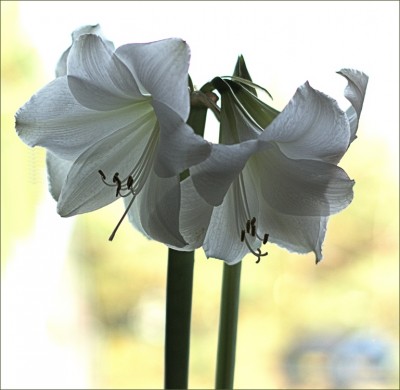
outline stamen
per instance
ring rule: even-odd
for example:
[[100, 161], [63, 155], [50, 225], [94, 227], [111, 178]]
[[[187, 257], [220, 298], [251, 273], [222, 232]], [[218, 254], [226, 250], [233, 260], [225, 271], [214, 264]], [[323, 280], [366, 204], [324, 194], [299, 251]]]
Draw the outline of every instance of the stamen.
[[249, 233], [250, 233], [250, 220], [247, 220], [246, 225], [246, 232]]
[[[262, 245], [267, 243], [269, 235], [267, 233], [260, 236], [257, 230], [257, 218], [251, 213], [251, 209], [246, 192], [246, 185], [241, 172], [238, 180], [234, 182], [234, 187], [235, 203], [238, 208], [236, 215], [236, 219], [238, 230], [240, 233], [241, 242], [244, 242], [249, 250], [257, 259], [256, 263], [260, 262], [261, 257], [268, 255], [268, 252], [262, 252], [260, 248], [255, 245]], [[243, 230], [243, 224], [245, 225]]]
[[98, 172], [100, 175], [102, 180], [105, 185], [111, 187], [115, 187], [115, 184], [108, 183], [106, 180], [106, 176], [102, 170], [99, 170]]
[[131, 189], [134, 183], [134, 180], [132, 176], [129, 176], [127, 182], [127, 188], [130, 189]]
[[258, 263], [260, 261], [260, 257], [263, 257], [268, 255], [268, 252], [266, 252], [262, 253], [260, 249], [261, 248], [256, 248], [256, 250], [252, 249], [249, 242], [245, 236], [245, 241], [246, 245], [252, 254], [257, 257], [258, 260], [256, 262]]
[[121, 180], [119, 178], [119, 174], [120, 173], [116, 172], [113, 177], [113, 183], [117, 183], [116, 196], [117, 198], [120, 194], [120, 192], [122, 184]]
[[240, 236], [241, 242], [245, 242], [246, 245], [252, 254], [257, 257], [256, 263], [260, 263], [261, 257], [268, 255], [268, 252], [262, 252], [260, 248], [253, 249], [250, 244], [249, 240], [246, 237], [246, 233], [256, 238], [261, 241], [264, 246], [268, 242], [269, 234], [265, 233], [262, 237], [257, 233], [256, 219], [257, 218], [253, 217], [247, 220], [246, 223], [245, 229], [241, 230], [241, 234]]
[[[98, 170], [102, 180], [105, 185], [111, 187], [116, 187], [116, 197], [126, 197], [131, 196], [132, 198], [127, 206], [125, 211], [108, 239], [112, 241], [119, 227], [127, 214], [135, 199], [144, 186], [153, 166], [155, 152], [156, 152], [159, 139], [159, 126], [157, 121], [151, 133], [143, 152], [128, 174], [124, 173], [124, 177], [120, 179], [119, 172], [116, 172], [113, 177], [111, 182], [106, 182], [106, 175], [102, 170]], [[142, 119], [148, 119], [145, 115]]]
[[98, 172], [101, 176], [104, 182], [105, 179], [106, 181], [106, 177], [103, 171], [102, 170], [98, 170]]

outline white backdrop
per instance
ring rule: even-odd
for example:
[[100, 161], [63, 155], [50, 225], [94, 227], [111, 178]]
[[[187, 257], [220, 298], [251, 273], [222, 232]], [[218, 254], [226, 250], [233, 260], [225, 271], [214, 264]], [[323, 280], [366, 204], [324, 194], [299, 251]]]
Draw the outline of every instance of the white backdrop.
[[118, 46], [130, 42], [146, 42], [175, 36], [185, 39], [191, 47], [192, 55], [190, 73], [195, 84], [199, 87], [217, 75], [231, 74], [238, 55], [243, 53], [254, 81], [268, 89], [274, 95], [276, 108], [282, 109], [299, 85], [308, 80], [316, 87], [342, 102], [345, 83], [335, 72], [343, 67], [352, 67], [363, 71], [371, 76], [361, 121], [362, 131], [385, 137], [392, 154], [396, 156], [398, 143], [399, 71], [399, 4], [393, 1], [304, 2], [300, 1], [205, 1], [186, 2], [178, 1], [124, 1], [34, 2], [21, 2], [21, 23], [29, 38], [39, 51], [50, 80], [54, 73], [54, 67], [60, 55], [70, 44], [70, 33], [80, 25], [101, 23], [104, 34]]

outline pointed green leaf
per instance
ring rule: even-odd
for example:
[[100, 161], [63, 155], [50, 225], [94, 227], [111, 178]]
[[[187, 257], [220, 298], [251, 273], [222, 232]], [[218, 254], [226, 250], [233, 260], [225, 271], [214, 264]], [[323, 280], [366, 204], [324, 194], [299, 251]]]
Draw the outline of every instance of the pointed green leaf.
[[[243, 55], [239, 55], [234, 71], [233, 76], [234, 76], [247, 80], [252, 81], [252, 79], [248, 71]], [[256, 89], [249, 86], [244, 87], [249, 90], [252, 93], [257, 96], [257, 94]]]

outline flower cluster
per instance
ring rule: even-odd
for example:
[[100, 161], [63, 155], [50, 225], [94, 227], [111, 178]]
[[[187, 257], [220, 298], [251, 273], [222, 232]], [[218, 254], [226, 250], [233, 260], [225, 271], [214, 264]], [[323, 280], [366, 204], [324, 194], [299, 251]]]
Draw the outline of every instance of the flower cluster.
[[[127, 44], [116, 48], [103, 37], [97, 26], [88, 26], [74, 32], [72, 45], [62, 56], [57, 66], [56, 78], [31, 98], [16, 114], [16, 130], [21, 139], [30, 146], [39, 145], [47, 149], [47, 163], [50, 192], [57, 201], [59, 215], [70, 216], [95, 210], [124, 197], [126, 210], [110, 239], [125, 216], [145, 235], [176, 249], [187, 250], [203, 247], [207, 256], [221, 259], [230, 264], [238, 263], [247, 253], [253, 253], [258, 261], [268, 253], [260, 248], [268, 241], [299, 253], [314, 252], [318, 262], [322, 257], [321, 249], [329, 216], [347, 207], [353, 199], [353, 182], [337, 164], [355, 138], [368, 80], [367, 76], [359, 71], [343, 69], [338, 73], [348, 79], [345, 95], [352, 105], [345, 113], [335, 100], [311, 87], [308, 82], [300, 87], [282, 112], [275, 111], [258, 97], [259, 87], [252, 82], [241, 56], [232, 77], [216, 77], [199, 91], [193, 92], [188, 74], [190, 49], [182, 39], [167, 39], [155, 42]], [[220, 143], [212, 144], [196, 133], [191, 118], [191, 101], [207, 110], [211, 108], [220, 121]], [[214, 91], [220, 95], [220, 107], [210, 96], [215, 96]]]

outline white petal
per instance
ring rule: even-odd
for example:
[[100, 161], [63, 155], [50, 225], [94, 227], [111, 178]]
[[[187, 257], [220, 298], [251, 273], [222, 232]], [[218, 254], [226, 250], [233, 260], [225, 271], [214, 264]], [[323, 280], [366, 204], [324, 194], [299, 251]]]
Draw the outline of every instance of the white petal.
[[74, 160], [96, 140], [103, 138], [114, 131], [131, 123], [137, 115], [141, 116], [143, 112], [153, 111], [151, 105], [145, 102], [118, 110], [107, 112], [100, 112], [85, 108], [77, 102], [70, 92], [67, 82], [66, 77], [60, 77], [51, 82], [31, 98], [16, 114], [16, 129], [18, 134], [24, 142], [31, 146], [39, 145], [45, 147], [61, 158], [69, 160]]
[[312, 88], [308, 82], [300, 86], [289, 103], [284, 109], [263, 132], [260, 138], [265, 141], [274, 141], [278, 143], [281, 150], [289, 157], [295, 159], [307, 159], [320, 160], [328, 162], [337, 163], [346, 151], [350, 141], [350, 126], [346, 115], [339, 107], [336, 101], [324, 94]]
[[147, 142], [155, 125], [156, 119], [152, 112], [150, 113], [139, 118], [135, 123], [129, 125], [98, 141], [84, 152], [74, 163], [69, 173], [58, 203], [58, 212], [63, 216], [70, 216], [95, 210], [100, 208], [116, 200], [116, 188], [110, 188], [103, 183], [98, 171], [102, 170], [111, 184], [114, 173], [118, 172], [122, 181], [127, 177], [145, 150]]
[[85, 25], [78, 28], [73, 31], [71, 35], [72, 39], [72, 43], [73, 43], [81, 36], [85, 34], [91, 34], [99, 36], [110, 49], [113, 50], [114, 46], [113, 42], [109, 41], [110, 40], [105, 39], [104, 35], [99, 24], [95, 24], [97, 25]]
[[[328, 217], [288, 215], [279, 211], [272, 207], [264, 200], [263, 189], [259, 186], [252, 185], [251, 183], [257, 183], [259, 179], [259, 173], [246, 166], [245, 171], [246, 184], [248, 184], [249, 192], [256, 199], [258, 199], [258, 209], [253, 213], [257, 220], [257, 229], [261, 235], [265, 234], [269, 234], [268, 242], [275, 243], [289, 251], [303, 254], [311, 252], [315, 253], [317, 262], [322, 259], [322, 246], [325, 236]], [[268, 251], [268, 243], [266, 248]]]
[[172, 109], [160, 102], [153, 101], [153, 105], [159, 121], [160, 129], [160, 138], [155, 166], [155, 170], [158, 175], [162, 177], [168, 177], [179, 174], [186, 169], [204, 160], [210, 155], [211, 145], [201, 137], [195, 134], [192, 128], [185, 123]]
[[68, 174], [73, 162], [59, 158], [50, 152], [48, 151], [46, 155], [46, 160], [49, 190], [53, 198], [58, 201], [62, 188], [65, 183]]
[[348, 83], [347, 87], [345, 89], [345, 97], [351, 102], [352, 106], [346, 112], [350, 123], [351, 135], [350, 143], [356, 138], [356, 133], [358, 128], [358, 124], [361, 113], [366, 91], [367, 86], [368, 82], [368, 76], [362, 72], [356, 70], [350, 69], [343, 69], [336, 73], [343, 76], [347, 79]]
[[181, 189], [182, 197], [181, 201], [180, 224], [180, 231], [186, 242], [187, 241], [191, 250], [202, 246], [206, 235], [213, 209], [213, 207], [204, 201], [197, 192], [190, 177], [189, 177], [181, 182]]
[[101, 38], [96, 35], [87, 34], [82, 36], [74, 42], [68, 57], [67, 67], [68, 83], [72, 93], [77, 100], [85, 107], [97, 110], [104, 111], [116, 109], [128, 105], [137, 100], [143, 100], [143, 96], [140, 92], [137, 84], [129, 69], [114, 54]]
[[[251, 215], [256, 217], [257, 231], [260, 236], [269, 233], [269, 241], [277, 244], [291, 251], [298, 253], [305, 253], [314, 252], [318, 261], [322, 259], [322, 253], [321, 249], [326, 230], [327, 217], [292, 216], [281, 213], [266, 202], [261, 188], [254, 185], [260, 180], [258, 173], [246, 166], [243, 172], [247, 201]], [[239, 210], [238, 203], [234, 198], [233, 185], [228, 192], [222, 205], [215, 208], [210, 223], [205, 242], [203, 246], [207, 256], [221, 259], [230, 264], [234, 264], [240, 261], [249, 251], [246, 245], [240, 241], [237, 224]], [[250, 243], [254, 250], [259, 246], [260, 242], [256, 240]]]
[[[87, 25], [80, 27], [72, 32], [71, 37], [72, 35], [72, 43], [79, 38], [82, 34], [95, 34], [101, 37], [106, 45], [110, 48], [110, 50], [114, 51], [114, 46], [112, 42], [104, 39], [99, 23], [95, 25]], [[64, 76], [67, 75], [67, 61], [68, 55], [73, 44], [66, 50], [64, 52], [58, 62], [56, 68], [56, 77]]]
[[245, 243], [240, 241], [240, 232], [238, 232], [237, 219], [236, 211], [237, 212], [235, 199], [233, 190], [229, 190], [227, 193], [223, 202], [220, 206], [214, 208], [209, 227], [203, 247], [207, 257], [210, 257], [223, 260], [229, 264], [234, 264], [242, 260], [242, 259], [249, 251]]
[[55, 72], [55, 76], [57, 77], [66, 76], [67, 74], [67, 60], [71, 47], [71, 46], [66, 50], [64, 51], [59, 60], [56, 66]]
[[117, 48], [116, 55], [122, 60], [143, 86], [147, 92], [151, 94], [154, 100], [161, 102], [169, 107], [179, 115], [185, 121], [187, 120], [190, 108], [189, 103], [188, 78], [188, 72], [190, 56], [190, 50], [187, 44], [183, 40], [174, 38], [143, 44], [128, 44]]
[[[245, 241], [242, 241], [242, 231], [246, 229], [247, 221], [254, 217], [259, 218], [259, 203], [257, 193], [254, 188], [254, 182], [249, 175], [245, 175], [246, 168], [242, 175], [233, 182], [226, 195], [222, 204], [214, 209], [204, 244], [204, 249], [208, 257], [212, 257], [224, 260], [228, 264], [234, 264], [242, 260], [244, 256], [250, 252], [250, 250]], [[245, 234], [245, 240], [255, 253], [260, 246], [260, 241], [257, 237], [253, 237], [249, 234]]]
[[[168, 178], [160, 178], [152, 171], [147, 179], [146, 184], [136, 198], [128, 213], [131, 223], [149, 238], [153, 239], [175, 248], [184, 248], [187, 244], [179, 231], [179, 221], [180, 199], [181, 198], [179, 176]], [[127, 197], [125, 204], [130, 201]]]
[[221, 204], [227, 191], [233, 181], [242, 170], [248, 159], [258, 148], [258, 142], [254, 140], [250, 140], [239, 144], [229, 145], [218, 144], [212, 146], [211, 154], [209, 158], [203, 162], [195, 166], [190, 169], [192, 179], [195, 186], [200, 195], [211, 205], [217, 206]]
[[272, 208], [266, 203], [262, 203], [261, 206], [259, 223], [262, 230], [269, 234], [269, 242], [274, 243], [292, 252], [304, 254], [310, 252], [314, 252], [316, 257], [317, 262], [322, 260], [322, 246], [325, 236], [328, 217], [312, 217], [292, 216], [283, 214]]
[[342, 169], [333, 164], [312, 160], [295, 160], [287, 158], [276, 146], [259, 153], [253, 157], [250, 161], [254, 174], [258, 179], [258, 185], [261, 189], [265, 201], [272, 207], [284, 214], [303, 216], [327, 216], [338, 212], [349, 205], [353, 197], [352, 187], [354, 183]]

